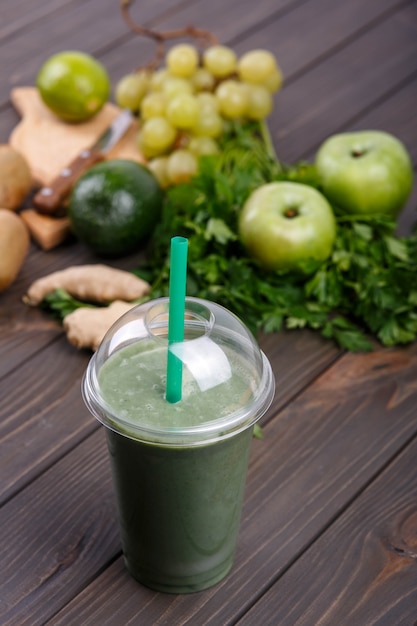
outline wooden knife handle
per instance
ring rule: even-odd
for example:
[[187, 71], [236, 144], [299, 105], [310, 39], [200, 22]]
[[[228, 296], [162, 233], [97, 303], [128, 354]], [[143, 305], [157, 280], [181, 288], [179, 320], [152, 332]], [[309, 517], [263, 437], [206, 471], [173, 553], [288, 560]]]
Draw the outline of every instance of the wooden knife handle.
[[104, 158], [103, 154], [97, 150], [86, 149], [81, 152], [72, 162], [65, 167], [49, 186], [45, 186], [40, 189], [33, 198], [33, 202], [36, 207], [41, 213], [52, 214], [56, 212], [70, 192], [75, 183], [82, 174], [90, 167]]

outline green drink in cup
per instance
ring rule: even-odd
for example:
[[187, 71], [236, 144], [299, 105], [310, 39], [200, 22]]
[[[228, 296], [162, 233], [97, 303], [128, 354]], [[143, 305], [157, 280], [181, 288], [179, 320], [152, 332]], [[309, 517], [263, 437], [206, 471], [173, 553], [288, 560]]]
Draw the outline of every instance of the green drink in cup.
[[[175, 593], [194, 592], [211, 586], [226, 576], [232, 566], [237, 540], [253, 426], [270, 406], [275, 390], [274, 380], [269, 362], [248, 330], [235, 315], [215, 303], [195, 298], [185, 298], [184, 341], [168, 342], [169, 298], [160, 298], [135, 307], [119, 319], [109, 331], [88, 365], [83, 382], [83, 397], [90, 411], [105, 425], [118, 507], [122, 547], [127, 568], [134, 578], [153, 589]], [[182, 364], [181, 399], [174, 403], [166, 401], [167, 354], [169, 350]]]

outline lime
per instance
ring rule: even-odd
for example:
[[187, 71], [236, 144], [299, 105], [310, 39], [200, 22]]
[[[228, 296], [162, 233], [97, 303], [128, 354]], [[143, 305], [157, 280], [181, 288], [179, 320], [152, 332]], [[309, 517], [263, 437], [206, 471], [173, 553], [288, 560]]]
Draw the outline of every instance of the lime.
[[148, 168], [134, 161], [122, 159], [113, 159], [95, 165], [78, 179], [70, 198], [68, 213], [73, 230], [78, 239], [99, 255], [111, 257], [119, 257], [138, 250], [143, 242], [150, 236], [160, 217], [162, 207], [163, 193], [155, 177]]
[[85, 121], [97, 114], [109, 98], [111, 85], [107, 70], [95, 59], [86, 53], [75, 51], [65, 51], [49, 57], [41, 68], [37, 76], [37, 86], [42, 99], [46, 106], [62, 119], [71, 122], [80, 122]]

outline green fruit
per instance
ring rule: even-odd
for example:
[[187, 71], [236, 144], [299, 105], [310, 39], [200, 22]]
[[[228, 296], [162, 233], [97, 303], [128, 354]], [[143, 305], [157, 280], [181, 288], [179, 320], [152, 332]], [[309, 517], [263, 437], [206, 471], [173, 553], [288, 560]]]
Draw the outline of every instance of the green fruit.
[[94, 166], [77, 181], [70, 198], [68, 213], [73, 230], [78, 239], [100, 256], [119, 257], [138, 250], [143, 242], [150, 236], [160, 216], [162, 205], [163, 193], [154, 175], [145, 167], [134, 161], [118, 159], [103, 162]]
[[296, 269], [306, 262], [312, 260], [320, 262], [328, 258], [331, 253], [336, 234], [336, 222], [330, 205], [323, 195], [313, 188], [303, 184], [288, 182], [272, 182], [258, 187], [247, 199], [240, 214], [238, 226], [240, 239], [250, 256], [258, 261], [261, 266], [268, 270], [285, 270]]
[[413, 169], [411, 159], [405, 146], [395, 137], [383, 131], [360, 131], [349, 133], [343, 133], [330, 137], [322, 144], [317, 153], [315, 163], [324, 194], [332, 202], [344, 213], [368, 215], [387, 215], [395, 218], [404, 206], [411, 192], [413, 183]]
[[46, 106], [60, 118], [69, 122], [80, 122], [85, 121], [97, 114], [109, 98], [111, 86], [109, 77], [104, 67], [90, 55], [75, 51], [66, 51], [51, 56], [42, 66], [38, 74], [36, 83], [41, 97]]

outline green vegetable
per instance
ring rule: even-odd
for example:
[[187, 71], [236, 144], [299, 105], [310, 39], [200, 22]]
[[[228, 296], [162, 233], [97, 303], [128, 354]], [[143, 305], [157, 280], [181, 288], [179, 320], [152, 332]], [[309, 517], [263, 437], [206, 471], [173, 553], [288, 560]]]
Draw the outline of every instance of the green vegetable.
[[[187, 295], [214, 300], [235, 312], [255, 333], [260, 330], [271, 332], [283, 329], [310, 328], [333, 340], [342, 348], [353, 351], [372, 350], [376, 338], [384, 347], [415, 341], [417, 334], [417, 232], [406, 238], [396, 237], [395, 232], [396, 224], [388, 218], [368, 218], [361, 216], [337, 217], [337, 235], [332, 255], [326, 262], [306, 264], [303, 272], [287, 271], [267, 272], [246, 256], [237, 236], [237, 218], [244, 201], [257, 186], [275, 180], [290, 180], [319, 188], [315, 167], [304, 162], [290, 168], [280, 164], [271, 152], [265, 149], [265, 142], [256, 125], [232, 127], [225, 139], [221, 155], [202, 158], [199, 176], [188, 183], [171, 188], [167, 192], [161, 219], [153, 235], [148, 264], [136, 271], [153, 285], [151, 298], [168, 295], [170, 238], [176, 234], [189, 238]], [[68, 311], [68, 300], [64, 300], [64, 310]], [[60, 307], [55, 297], [55, 309]]]
[[96, 305], [86, 303], [78, 300], [69, 294], [66, 290], [59, 288], [46, 295], [42, 303], [42, 307], [51, 313], [55, 317], [60, 320], [75, 310], [86, 306], [95, 307]]
[[304, 163], [286, 168], [266, 152], [263, 141], [252, 127], [236, 128], [229, 134], [221, 155], [206, 157], [202, 160], [199, 175], [190, 183], [177, 186], [168, 191], [161, 222], [154, 233], [151, 262], [138, 273], [153, 284], [152, 297], [168, 295], [169, 273], [169, 240], [174, 235], [181, 235], [189, 238], [188, 294], [216, 301], [230, 309], [242, 318], [254, 332], [308, 327], [321, 332], [323, 336], [334, 340], [341, 347], [354, 351], [372, 349], [371, 334], [385, 346], [412, 342], [417, 336], [417, 235], [406, 238], [395, 237], [395, 223], [387, 218], [339, 217], [333, 254], [326, 262], [306, 264], [304, 273], [287, 271], [268, 273], [247, 257], [236, 236], [238, 213], [245, 200], [256, 187], [273, 180], [290, 180], [319, 187], [314, 167]]
[[141, 244], [149, 237], [157, 222], [162, 208], [163, 194], [156, 179], [148, 169], [139, 163], [124, 159], [114, 159], [99, 163], [88, 170], [77, 182], [71, 195], [68, 213], [72, 227], [77, 237], [100, 256], [115, 257], [123, 256], [140, 249]]

